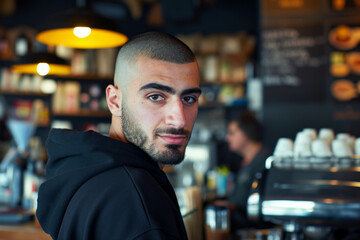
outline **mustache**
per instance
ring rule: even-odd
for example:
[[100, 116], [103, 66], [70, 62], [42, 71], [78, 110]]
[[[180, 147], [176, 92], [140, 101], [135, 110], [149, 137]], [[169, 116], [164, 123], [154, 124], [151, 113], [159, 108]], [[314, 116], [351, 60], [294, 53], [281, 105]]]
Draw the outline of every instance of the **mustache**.
[[190, 133], [190, 131], [186, 130], [183, 128], [178, 129], [172, 128], [168, 128], [166, 129], [156, 129], [154, 133], [155, 133], [155, 135], [161, 134], [165, 134], [180, 135], [186, 135], [184, 136], [189, 137]]

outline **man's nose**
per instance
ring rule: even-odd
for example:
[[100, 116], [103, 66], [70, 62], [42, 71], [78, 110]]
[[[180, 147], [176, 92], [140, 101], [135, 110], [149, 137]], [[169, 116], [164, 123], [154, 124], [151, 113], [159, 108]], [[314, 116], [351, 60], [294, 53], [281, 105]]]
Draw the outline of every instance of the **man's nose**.
[[183, 104], [181, 100], [177, 99], [172, 102], [166, 110], [166, 117], [165, 121], [167, 125], [173, 126], [174, 128], [179, 129], [184, 127], [186, 123], [184, 108]]

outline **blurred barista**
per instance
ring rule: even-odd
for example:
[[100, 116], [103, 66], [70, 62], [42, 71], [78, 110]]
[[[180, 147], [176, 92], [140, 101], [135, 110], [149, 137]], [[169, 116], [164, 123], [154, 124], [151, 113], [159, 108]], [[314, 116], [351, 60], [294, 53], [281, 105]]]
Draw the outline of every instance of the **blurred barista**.
[[241, 228], [262, 227], [267, 227], [262, 224], [250, 221], [247, 217], [247, 201], [252, 182], [256, 173], [264, 170], [266, 158], [272, 154], [264, 147], [262, 140], [262, 131], [263, 133], [262, 125], [257, 120], [253, 113], [245, 111], [238, 115], [238, 117], [231, 121], [228, 126], [227, 140], [230, 150], [242, 156], [243, 158], [240, 169], [236, 176], [235, 186], [233, 191], [228, 198], [226, 202], [222, 201], [218, 201], [217, 203], [227, 205], [231, 211], [231, 226], [232, 230]]

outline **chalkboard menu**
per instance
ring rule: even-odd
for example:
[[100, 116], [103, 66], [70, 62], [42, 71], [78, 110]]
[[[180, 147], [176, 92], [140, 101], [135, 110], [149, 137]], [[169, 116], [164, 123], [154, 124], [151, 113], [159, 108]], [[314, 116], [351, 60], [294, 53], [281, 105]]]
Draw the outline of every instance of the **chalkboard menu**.
[[350, 104], [360, 106], [360, 17], [360, 1], [346, 0], [337, 1], [329, 0], [262, 0], [261, 5], [261, 51], [260, 66], [264, 89], [264, 104], [291, 102], [298, 103], [318, 103], [327, 102], [331, 104]]
[[360, 138], [360, 0], [259, 0], [261, 12], [260, 61], [260, 76], [263, 81], [264, 91], [263, 119], [265, 132], [265, 144], [273, 147], [279, 137], [287, 137], [294, 138], [297, 132], [305, 128], [331, 128], [336, 132], [345, 132]]
[[262, 53], [261, 62], [262, 70], [261, 72], [265, 89], [265, 99], [272, 102], [281, 102], [286, 101], [299, 102], [309, 102], [324, 101], [325, 97], [325, 71], [326, 58], [324, 45], [326, 41], [323, 31], [323, 26], [315, 24], [308, 25], [300, 24], [296, 24], [285, 27], [281, 26], [268, 27], [262, 31]]

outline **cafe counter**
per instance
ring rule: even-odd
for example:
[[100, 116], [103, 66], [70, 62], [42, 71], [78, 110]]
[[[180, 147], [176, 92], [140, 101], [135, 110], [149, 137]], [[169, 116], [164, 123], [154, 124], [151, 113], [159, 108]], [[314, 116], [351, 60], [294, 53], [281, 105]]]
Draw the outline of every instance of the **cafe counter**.
[[52, 238], [42, 230], [40, 226], [34, 221], [30, 221], [32, 222], [28, 222], [21, 224], [11, 224], [13, 225], [5, 224], [1, 224], [0, 227], [0, 240], [25, 240], [23, 239], [30, 240], [51, 240]]

